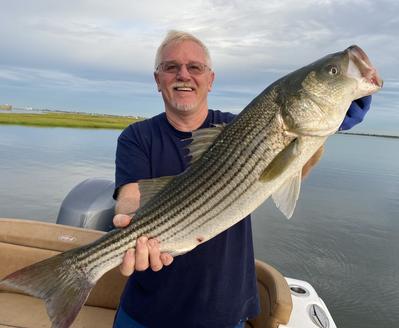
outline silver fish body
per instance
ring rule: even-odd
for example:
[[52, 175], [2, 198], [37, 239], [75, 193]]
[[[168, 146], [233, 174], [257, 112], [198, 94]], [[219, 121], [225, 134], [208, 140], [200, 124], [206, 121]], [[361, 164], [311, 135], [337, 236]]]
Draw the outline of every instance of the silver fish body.
[[280, 79], [268, 87], [247, 106], [229, 125], [200, 130], [193, 133], [193, 143], [189, 146], [192, 157], [190, 168], [176, 177], [167, 177], [139, 183], [142, 205], [136, 213], [135, 218], [127, 228], [114, 230], [91, 244], [61, 254], [18, 271], [3, 279], [0, 284], [15, 287], [45, 300], [48, 313], [54, 327], [69, 327], [87, 298], [91, 289], [103, 274], [121, 263], [126, 250], [134, 247], [138, 236], [156, 237], [160, 241], [161, 249], [175, 256], [189, 251], [240, 221], [265, 201], [271, 195], [278, 206], [287, 217], [291, 217], [299, 193], [302, 167], [324, 143], [328, 136], [336, 132], [352, 100], [375, 92], [382, 87], [382, 81], [362, 50], [355, 45], [344, 51], [327, 56]]

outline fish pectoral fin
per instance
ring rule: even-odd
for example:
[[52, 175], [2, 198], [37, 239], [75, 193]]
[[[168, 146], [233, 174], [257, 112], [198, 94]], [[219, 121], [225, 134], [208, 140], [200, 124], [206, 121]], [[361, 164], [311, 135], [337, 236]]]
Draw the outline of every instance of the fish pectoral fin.
[[288, 219], [290, 219], [294, 211], [297, 201], [299, 197], [301, 181], [301, 170], [294, 175], [288, 179], [281, 185], [279, 189], [272, 194], [272, 198], [277, 207]]
[[190, 157], [189, 163], [190, 165], [199, 159], [202, 155], [213, 143], [217, 137], [223, 130], [227, 124], [221, 124], [219, 125], [214, 125], [214, 127], [208, 128], [200, 129], [196, 131], [192, 132], [192, 138], [188, 138], [193, 141], [186, 147], [189, 151], [188, 157]]
[[266, 168], [261, 175], [260, 180], [264, 182], [269, 181], [275, 178], [285, 171], [285, 170], [299, 154], [299, 140], [295, 138], [292, 142], [277, 155]]
[[[272, 197], [276, 205], [285, 216], [289, 219], [292, 215], [296, 205], [296, 202], [299, 196], [301, 180], [301, 170], [286, 180], [272, 195]], [[279, 153], [263, 172], [260, 178], [260, 182], [268, 182], [280, 176], [292, 163], [298, 156], [300, 152], [300, 140], [297, 138], [292, 141], [288, 146]]]
[[144, 206], [147, 202], [163, 189], [174, 177], [175, 176], [165, 176], [160, 178], [139, 180], [138, 182], [140, 194], [140, 207]]

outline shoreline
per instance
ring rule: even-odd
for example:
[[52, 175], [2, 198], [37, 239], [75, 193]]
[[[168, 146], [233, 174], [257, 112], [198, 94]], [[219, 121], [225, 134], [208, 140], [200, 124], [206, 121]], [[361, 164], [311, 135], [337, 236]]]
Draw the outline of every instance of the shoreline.
[[108, 129], [124, 129], [129, 125], [137, 121], [143, 120], [143, 118], [130, 116], [122, 116], [103, 114], [94, 114], [70, 112], [49, 112], [35, 113], [0, 113], [0, 124], [7, 125], [33, 126], [42, 127], [56, 127], [79, 128]]
[[393, 135], [381, 134], [371, 133], [353, 132], [346, 132], [338, 131], [340, 132], [336, 132], [336, 134], [345, 135], [359, 136], [374, 137], [384, 138], [399, 139], [399, 135]]

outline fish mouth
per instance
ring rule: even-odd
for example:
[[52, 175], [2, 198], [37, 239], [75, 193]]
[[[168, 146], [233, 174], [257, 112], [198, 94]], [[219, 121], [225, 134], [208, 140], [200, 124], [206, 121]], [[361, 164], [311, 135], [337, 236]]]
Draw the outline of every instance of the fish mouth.
[[376, 69], [374, 68], [365, 52], [359, 47], [355, 45], [353, 45], [346, 49], [349, 56], [348, 75], [353, 77], [357, 79], [362, 83], [364, 88], [368, 89], [370, 92], [374, 92], [379, 89], [383, 87], [383, 81], [379, 75]]

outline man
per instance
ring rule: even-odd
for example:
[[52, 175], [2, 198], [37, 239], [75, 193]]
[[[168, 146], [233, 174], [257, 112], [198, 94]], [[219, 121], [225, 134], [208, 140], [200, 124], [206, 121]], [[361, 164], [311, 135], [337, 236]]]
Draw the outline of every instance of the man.
[[[128, 251], [121, 266], [121, 272], [125, 275], [131, 275], [121, 299], [121, 304], [116, 317], [114, 327], [213, 327], [222, 328], [243, 327], [246, 318], [256, 316], [259, 311], [259, 305], [257, 293], [250, 217], [247, 217], [226, 231], [184, 255], [174, 259], [168, 254], [160, 254], [157, 239], [148, 240], [145, 236], [139, 238], [136, 247], [136, 252]], [[114, 197], [117, 197], [116, 215], [113, 220], [116, 227], [125, 227], [130, 221], [131, 215], [140, 205], [140, 194], [137, 183], [138, 180], [179, 174], [188, 166], [185, 147], [188, 143], [181, 140], [189, 138], [192, 131], [202, 128], [210, 127], [214, 124], [228, 123], [234, 118], [233, 114], [208, 109], [207, 96], [212, 89], [214, 74], [208, 50], [202, 42], [188, 33], [172, 31], [167, 36], [159, 48], [156, 56], [154, 77], [165, 104], [165, 112], [150, 119], [132, 125], [125, 129], [119, 138], [116, 159], [116, 183]], [[371, 98], [362, 98], [358, 104], [354, 102], [348, 112], [351, 117], [344, 121], [343, 127], [348, 128], [362, 119], [369, 106]]]

